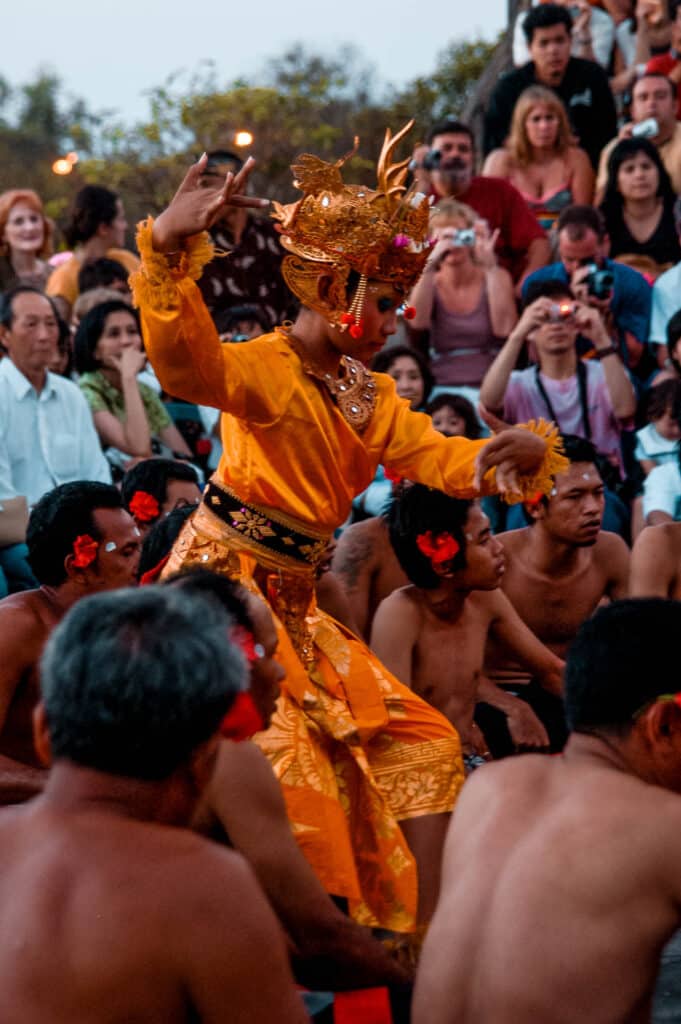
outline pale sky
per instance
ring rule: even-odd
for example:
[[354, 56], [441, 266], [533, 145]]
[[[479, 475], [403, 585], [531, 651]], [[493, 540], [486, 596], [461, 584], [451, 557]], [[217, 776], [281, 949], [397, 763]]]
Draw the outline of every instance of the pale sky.
[[84, 97], [94, 110], [115, 109], [128, 124], [148, 113], [144, 90], [161, 84], [171, 71], [196, 69], [203, 59], [215, 60], [221, 86], [237, 76], [258, 76], [269, 57], [282, 54], [286, 47], [299, 41], [328, 56], [344, 42], [353, 43], [376, 69], [379, 82], [401, 84], [434, 68], [437, 54], [453, 39], [493, 38], [505, 24], [506, 0], [361, 0], [258, 0], [252, 3], [229, 0], [116, 0], [112, 4], [95, 0], [35, 0], [3, 4], [1, 73], [13, 86], [28, 81], [39, 67], [49, 67], [63, 79], [67, 92]]

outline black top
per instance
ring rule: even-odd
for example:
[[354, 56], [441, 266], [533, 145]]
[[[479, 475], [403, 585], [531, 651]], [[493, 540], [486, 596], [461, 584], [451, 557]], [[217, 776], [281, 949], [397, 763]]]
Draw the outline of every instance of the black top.
[[[609, 87], [607, 75], [599, 65], [592, 61], [570, 57], [562, 82], [552, 89], [563, 102], [579, 144], [587, 153], [595, 170], [602, 149], [617, 133], [617, 122], [614, 100]], [[502, 76], [493, 92], [485, 115], [484, 134], [484, 151], [486, 155], [493, 149], [502, 147], [508, 133], [515, 104], [521, 93], [531, 85], [537, 84], [534, 63], [530, 62], [525, 65]]]
[[623, 254], [639, 254], [647, 256], [660, 264], [675, 264], [681, 261], [681, 247], [675, 226], [673, 212], [673, 198], [666, 202], [656, 227], [647, 240], [640, 242], [630, 232], [620, 211], [617, 217], [607, 218], [607, 226], [610, 239], [610, 256], [614, 259]]

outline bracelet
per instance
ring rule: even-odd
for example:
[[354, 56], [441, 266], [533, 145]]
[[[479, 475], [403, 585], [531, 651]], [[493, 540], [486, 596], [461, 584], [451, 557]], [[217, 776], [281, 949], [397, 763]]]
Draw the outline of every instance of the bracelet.
[[169, 268], [173, 269], [178, 267], [185, 252], [184, 248], [179, 250], [177, 250], [160, 253], [165, 259]]
[[614, 344], [612, 344], [606, 348], [600, 349], [595, 349], [594, 356], [599, 361], [611, 355], [620, 355], [619, 348]]

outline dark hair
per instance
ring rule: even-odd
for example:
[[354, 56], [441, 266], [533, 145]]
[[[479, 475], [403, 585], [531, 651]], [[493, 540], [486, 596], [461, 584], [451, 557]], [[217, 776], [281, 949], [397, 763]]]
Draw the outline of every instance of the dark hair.
[[[619, 600], [603, 608], [582, 624], [568, 653], [565, 674], [565, 704], [567, 724], [571, 731], [579, 733], [627, 733], [632, 726], [635, 713], [651, 701], [677, 687], [672, 678], [678, 655], [678, 638], [681, 633], [681, 603], [659, 598]], [[656, 638], [654, 645], [647, 642], [652, 635]]]
[[565, 26], [568, 35], [572, 33], [573, 20], [569, 10], [563, 6], [551, 3], [544, 3], [530, 9], [522, 23], [523, 30], [527, 43], [531, 45], [535, 30], [549, 28], [561, 24]]
[[557, 278], [543, 279], [533, 279], [531, 277], [523, 294], [522, 304], [524, 309], [541, 297], [545, 297], [553, 299], [574, 298], [570, 285], [566, 282]]
[[640, 81], [647, 78], [661, 79], [667, 84], [670, 90], [671, 99], [676, 99], [677, 91], [676, 83], [671, 80], [667, 75], [659, 71], [646, 71], [638, 78], [637, 78], [631, 88], [632, 98], [633, 100], [633, 92]]
[[0, 297], [0, 324], [7, 329], [11, 329], [14, 315], [13, 306], [14, 299], [21, 294], [33, 294], [38, 295], [47, 300], [51, 308], [56, 319], [60, 319], [56, 308], [53, 299], [38, 288], [34, 286], [26, 284], [17, 284], [3, 293]]
[[163, 458], [150, 458], [141, 461], [125, 473], [121, 481], [121, 493], [124, 505], [127, 509], [136, 491], [142, 491], [154, 497], [161, 506], [166, 501], [169, 482], [175, 480], [199, 484], [198, 476], [193, 466], [188, 462]]
[[677, 372], [681, 377], [681, 364], [673, 354], [672, 350], [681, 337], [681, 308], [669, 319], [666, 329], [666, 333], [668, 353], [668, 357]]
[[166, 579], [163, 584], [178, 587], [184, 592], [209, 595], [215, 598], [229, 615], [235, 624], [242, 627], [252, 634], [254, 627], [244, 599], [244, 590], [241, 584], [222, 573], [196, 566], [181, 571]]
[[103, 257], [98, 259], [85, 262], [79, 272], [78, 277], [78, 291], [82, 293], [97, 287], [107, 287], [116, 282], [124, 282], [127, 287], [129, 273], [123, 265], [116, 260]]
[[569, 238], [574, 241], [580, 241], [588, 230], [594, 231], [599, 241], [603, 240], [607, 232], [606, 223], [600, 211], [592, 206], [584, 204], [573, 204], [562, 211], [558, 219], [557, 228], [558, 234], [565, 228]]
[[69, 326], [57, 311], [56, 316], [58, 329], [57, 348], [59, 355], [66, 356], [67, 360], [66, 364], [60, 375], [70, 380], [74, 367], [72, 336]]
[[427, 361], [420, 352], [408, 345], [388, 345], [379, 352], [372, 360], [370, 365], [373, 372], [388, 373], [390, 368], [397, 359], [403, 357], [409, 357], [416, 363], [422, 378], [424, 387], [422, 404], [425, 403], [435, 383], [434, 378]]
[[138, 569], [138, 579], [142, 578], [146, 573], [158, 567], [164, 558], [169, 555], [176, 540], [190, 515], [196, 510], [194, 506], [188, 505], [173, 509], [166, 515], [157, 519], [145, 534], [143, 538]]
[[619, 141], [614, 147], [608, 159], [608, 177], [603, 199], [600, 208], [607, 224], [621, 222], [624, 201], [617, 184], [619, 170], [624, 162], [639, 153], [643, 153], [656, 167], [658, 174], [658, 186], [656, 195], [664, 200], [665, 206], [672, 207], [675, 196], [669, 175], [661, 160], [658, 149], [646, 138], [627, 138]]
[[434, 571], [430, 559], [419, 550], [416, 542], [418, 536], [429, 531], [436, 535], [449, 532], [459, 544], [459, 550], [450, 563], [454, 570], [465, 568], [466, 564], [465, 552], [466, 548], [465, 525], [473, 501], [453, 498], [439, 491], [417, 483], [395, 495], [387, 512], [387, 519], [390, 539], [398, 561], [411, 583], [424, 589], [435, 589], [441, 584], [441, 577]]
[[597, 450], [592, 442], [576, 435], [561, 433], [560, 436], [563, 444], [564, 454], [570, 463], [591, 463], [597, 466], [599, 457]]
[[234, 305], [225, 310], [220, 312], [220, 330], [224, 333], [232, 330], [240, 321], [248, 320], [255, 321], [262, 329], [264, 333], [270, 330], [270, 324], [267, 317], [260, 306], [253, 304]]
[[138, 311], [121, 299], [100, 303], [87, 312], [80, 322], [74, 340], [74, 359], [76, 371], [81, 374], [98, 370], [101, 364], [95, 356], [95, 349], [105, 329], [107, 320], [110, 314], [120, 312], [125, 312], [134, 320], [139, 330], [140, 324]]
[[64, 232], [68, 245], [73, 248], [80, 243], [86, 242], [95, 235], [100, 225], [109, 225], [116, 219], [118, 196], [114, 192], [102, 186], [94, 185], [86, 185], [76, 195], [70, 215], [69, 224], [65, 227]]
[[429, 129], [427, 137], [427, 145], [432, 145], [434, 138], [439, 135], [448, 134], [462, 134], [467, 136], [470, 140], [472, 148], [475, 149], [475, 137], [471, 128], [464, 123], [452, 117], [437, 123]]
[[432, 417], [436, 412], [445, 407], [450, 409], [464, 421], [464, 436], [472, 441], [480, 438], [481, 428], [474, 406], [465, 396], [459, 394], [441, 393], [434, 398], [426, 405], [425, 412]]
[[648, 422], [658, 419], [668, 411], [676, 421], [681, 419], [681, 379], [674, 378], [664, 381], [657, 386], [653, 386], [649, 389], [645, 406], [645, 417]]
[[95, 523], [93, 513], [99, 509], [121, 509], [123, 505], [119, 491], [112, 485], [91, 481], [76, 481], [60, 485], [42, 496], [31, 511], [27, 529], [28, 560], [35, 576], [42, 585], [59, 586], [67, 577], [64, 562], [68, 555], [72, 553], [73, 543], [78, 536], [87, 534], [96, 540], [103, 539]]
[[176, 588], [149, 587], [104, 593], [81, 600], [69, 612], [51, 636], [41, 662], [41, 686], [53, 757], [114, 775], [149, 780], [165, 780], [189, 759], [194, 750], [216, 733], [222, 720], [245, 681], [244, 657], [228, 639], [229, 619], [216, 600], [178, 592]]

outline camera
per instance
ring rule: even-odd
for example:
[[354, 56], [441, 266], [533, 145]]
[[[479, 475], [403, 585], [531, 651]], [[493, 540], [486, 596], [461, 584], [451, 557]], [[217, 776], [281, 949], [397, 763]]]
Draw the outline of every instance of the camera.
[[658, 135], [659, 131], [659, 124], [655, 118], [651, 117], [639, 123], [632, 126], [631, 133], [632, 137], [637, 138], [650, 139]]
[[600, 269], [596, 263], [588, 263], [587, 265], [589, 272], [584, 279], [584, 283], [587, 288], [588, 295], [597, 299], [608, 299], [614, 286], [614, 275], [610, 270], [604, 269]]
[[572, 319], [574, 315], [574, 304], [568, 301], [564, 301], [559, 303], [552, 303], [549, 310], [548, 318], [549, 322], [553, 323], [564, 322]]
[[431, 171], [437, 169], [440, 165], [442, 153], [439, 150], [431, 149], [426, 154], [423, 160], [423, 167], [427, 170]]
[[451, 243], [453, 247], [457, 248], [464, 247], [474, 247], [476, 242], [476, 236], [474, 228], [467, 228], [465, 229], [456, 229], [453, 235]]

